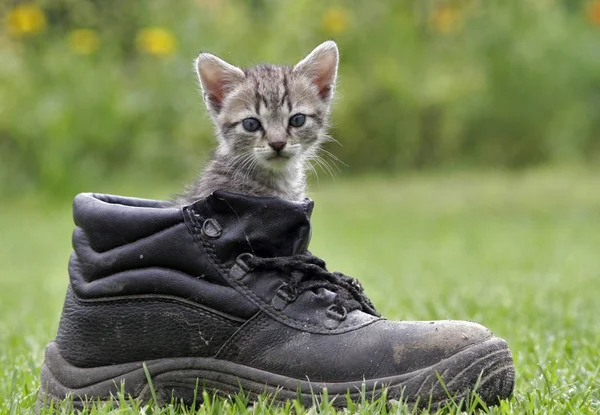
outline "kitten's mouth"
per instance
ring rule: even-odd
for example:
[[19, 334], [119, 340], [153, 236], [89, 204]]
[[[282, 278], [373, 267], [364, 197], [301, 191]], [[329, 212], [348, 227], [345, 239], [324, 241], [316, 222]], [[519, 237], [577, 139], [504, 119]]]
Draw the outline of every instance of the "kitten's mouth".
[[290, 156], [278, 153], [270, 156], [265, 159], [268, 161], [282, 161], [287, 160], [291, 157]]
[[270, 151], [266, 149], [258, 150], [256, 155], [265, 169], [275, 171], [282, 171], [287, 170], [290, 166], [294, 159], [295, 155], [294, 151]]

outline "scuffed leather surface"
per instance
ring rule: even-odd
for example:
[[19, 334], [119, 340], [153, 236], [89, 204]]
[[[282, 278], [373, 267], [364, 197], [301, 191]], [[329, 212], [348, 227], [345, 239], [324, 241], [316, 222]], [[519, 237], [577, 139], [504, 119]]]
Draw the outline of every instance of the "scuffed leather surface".
[[[339, 382], [398, 375], [432, 365], [471, 345], [479, 343], [493, 335], [485, 327], [469, 322], [390, 322], [355, 309], [339, 322], [325, 312], [335, 299], [336, 293], [325, 289], [307, 290], [281, 311], [270, 305], [279, 287], [290, 276], [276, 271], [250, 272], [236, 281], [228, 274], [237, 255], [246, 252], [262, 257], [289, 256], [305, 252], [310, 242], [312, 201], [296, 203], [273, 198], [259, 198], [216, 192], [210, 196], [182, 209], [171, 207], [168, 203], [103, 195], [84, 194], [77, 196], [74, 207], [76, 227], [73, 237], [74, 252], [69, 265], [71, 287], [68, 291], [56, 341], [65, 359], [76, 366], [88, 367], [173, 357], [215, 357], [286, 376], [314, 381]], [[217, 239], [202, 234], [202, 223], [208, 219], [214, 220], [222, 230]]]
[[[271, 302], [278, 288], [289, 279], [289, 275], [272, 272], [248, 273], [241, 281], [230, 278], [229, 271], [237, 256], [243, 253], [249, 253], [261, 257], [289, 256], [305, 252], [310, 241], [311, 231], [310, 217], [314, 204], [309, 198], [302, 202], [291, 202], [276, 198], [259, 198], [214, 191], [212, 195], [183, 209], [186, 222], [199, 245], [203, 250], [207, 259], [212, 258], [215, 268], [223, 280], [275, 319], [287, 325], [309, 331], [316, 332], [333, 333], [353, 330], [363, 325], [371, 324], [376, 318], [360, 311], [354, 311], [342, 322], [334, 320], [327, 315], [326, 310], [335, 300], [336, 294], [326, 290], [318, 294], [308, 290], [283, 310], [276, 310], [272, 307]], [[208, 219], [215, 220], [223, 230], [221, 236], [217, 239], [204, 237], [201, 231], [201, 224]]]
[[79, 297], [85, 299], [99, 299], [116, 296], [154, 294], [169, 295], [196, 302], [202, 305], [238, 318], [249, 318], [258, 311], [258, 307], [248, 301], [232, 287], [212, 283], [201, 277], [193, 277], [189, 275], [175, 270], [159, 267], [151, 267], [125, 270], [90, 282], [85, 281], [77, 255], [72, 255], [69, 265], [69, 271], [72, 287]]
[[[206, 267], [206, 263], [200, 255], [192, 237], [189, 233], [185, 224], [182, 222], [157, 231], [138, 240], [127, 242], [106, 251], [98, 251], [93, 248], [95, 242], [93, 234], [87, 229], [76, 227], [73, 234], [73, 245], [75, 253], [80, 261], [82, 270], [87, 281], [95, 280], [119, 272], [131, 269], [140, 269], [158, 265], [162, 267], [175, 270], [192, 275], [196, 275]], [[138, 226], [142, 229], [145, 225], [144, 221], [138, 221]]]
[[[128, 198], [110, 195], [83, 193], [76, 196], [73, 205], [73, 215], [75, 224], [86, 230], [94, 250], [100, 252], [133, 242], [183, 221], [180, 210], [171, 206], [168, 202], [134, 198]], [[145, 223], [143, 227], [139, 226], [141, 222]]]
[[480, 343], [493, 336], [491, 332], [479, 324], [461, 321], [397, 322], [379, 319], [371, 324], [352, 331], [331, 335], [310, 333], [277, 323], [267, 315], [263, 314], [251, 320], [230, 340], [217, 357], [282, 375], [314, 381], [333, 382], [378, 378], [406, 373], [430, 366], [472, 345]]
[[260, 257], [290, 256], [304, 252], [309, 245], [311, 234], [311, 228], [310, 217], [314, 203], [309, 198], [302, 202], [292, 202], [273, 197], [265, 197], [257, 198], [217, 191], [210, 196], [191, 205], [190, 209], [198, 216], [198, 220], [202, 221], [210, 218], [216, 220], [223, 229], [223, 234], [218, 239], [210, 240], [220, 261], [227, 265], [231, 264], [240, 253], [248, 252]]
[[329, 316], [326, 309], [333, 304], [336, 298], [337, 294], [326, 289], [321, 289], [314, 291], [308, 290], [300, 294], [296, 300], [290, 303], [282, 310], [276, 310], [271, 303], [279, 287], [288, 280], [288, 276], [280, 273], [262, 271], [264, 272], [250, 272], [240, 279], [232, 282], [257, 303], [266, 312], [283, 323], [302, 330], [329, 334], [354, 330], [358, 327], [372, 323], [379, 318], [358, 310], [351, 311], [345, 319], [341, 321]]
[[73, 365], [81, 367], [91, 367], [172, 357], [183, 357], [190, 356], [207, 357], [214, 356], [227, 339], [242, 325], [242, 320], [235, 320], [200, 307], [193, 303], [171, 298], [152, 296], [129, 297], [98, 300], [83, 301], [77, 298], [69, 287], [67, 293], [56, 341], [63, 357]]
[[74, 200], [74, 218], [77, 225], [72, 236], [74, 252], [69, 263], [69, 275], [74, 294], [83, 299], [103, 298], [113, 296], [152, 294], [172, 295], [199, 302], [220, 311], [237, 317], [248, 318], [257, 312], [258, 308], [224, 281], [207, 257], [197, 245], [184, 220], [181, 209], [172, 207], [166, 202], [92, 194], [80, 194]]

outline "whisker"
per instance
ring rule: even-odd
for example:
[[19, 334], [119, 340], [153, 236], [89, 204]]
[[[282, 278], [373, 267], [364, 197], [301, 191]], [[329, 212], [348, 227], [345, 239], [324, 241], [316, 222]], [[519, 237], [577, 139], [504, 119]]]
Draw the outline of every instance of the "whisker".
[[317, 154], [315, 154], [311, 160], [313, 161], [320, 167], [328, 174], [333, 178], [335, 179], [335, 174], [333, 170], [326, 160], [325, 160]]
[[320, 182], [317, 170], [315, 168], [312, 164], [310, 158], [308, 158], [303, 161], [305, 165], [306, 170], [307, 170], [316, 177], [316, 179], [319, 186], [320, 184]]
[[336, 156], [327, 150], [323, 149], [319, 150], [323, 156], [329, 157], [332, 162], [338, 170], [339, 171], [341, 171], [337, 165], [337, 163], [339, 163], [346, 167], [349, 166], [341, 160]]
[[327, 134], [324, 134], [322, 138], [323, 138], [323, 142], [333, 142], [337, 144], [341, 147], [343, 147], [343, 146], [338, 140], [331, 136]]

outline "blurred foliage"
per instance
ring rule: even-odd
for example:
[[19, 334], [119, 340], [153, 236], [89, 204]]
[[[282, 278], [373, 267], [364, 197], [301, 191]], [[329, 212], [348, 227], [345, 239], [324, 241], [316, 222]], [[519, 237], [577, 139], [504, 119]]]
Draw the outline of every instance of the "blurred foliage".
[[522, 167], [542, 163], [592, 163], [600, 161], [600, 1], [554, 0], [510, 0], [495, 2], [480, 0], [331, 1], [223, 0], [149, 1], [93, 0], [43, 0], [31, 2], [5, 1], [0, 7], [3, 25], [0, 34], [0, 186], [10, 192], [42, 189], [55, 193], [77, 191], [110, 175], [123, 178], [132, 173], [150, 179], [192, 177], [215, 145], [211, 126], [201, 101], [191, 62], [200, 50], [210, 51], [241, 67], [263, 61], [294, 64], [325, 39], [335, 38], [341, 50], [340, 80], [332, 134], [343, 146], [329, 149], [349, 166], [345, 171], [392, 170], [433, 167], [474, 166]]

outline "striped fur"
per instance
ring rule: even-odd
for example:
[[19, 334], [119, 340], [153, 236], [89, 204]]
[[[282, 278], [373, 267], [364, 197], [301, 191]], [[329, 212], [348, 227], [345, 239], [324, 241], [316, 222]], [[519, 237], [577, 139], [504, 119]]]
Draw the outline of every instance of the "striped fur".
[[[334, 42], [329, 41], [322, 44], [294, 67], [264, 64], [245, 69], [235, 67], [210, 54], [202, 53], [196, 61], [196, 65], [206, 105], [214, 124], [218, 145], [213, 158], [200, 176], [177, 201], [182, 205], [191, 203], [219, 189], [231, 192], [259, 196], [275, 196], [295, 201], [304, 200], [306, 188], [306, 174], [310, 160], [316, 156], [320, 146], [327, 139], [328, 117], [334, 92], [337, 72], [338, 52]], [[254, 132], [245, 131], [242, 120], [252, 117], [260, 121], [262, 128]], [[300, 128], [289, 125], [289, 119], [296, 114], [304, 114], [307, 120]], [[268, 144], [285, 142], [285, 147], [278, 153]]]

